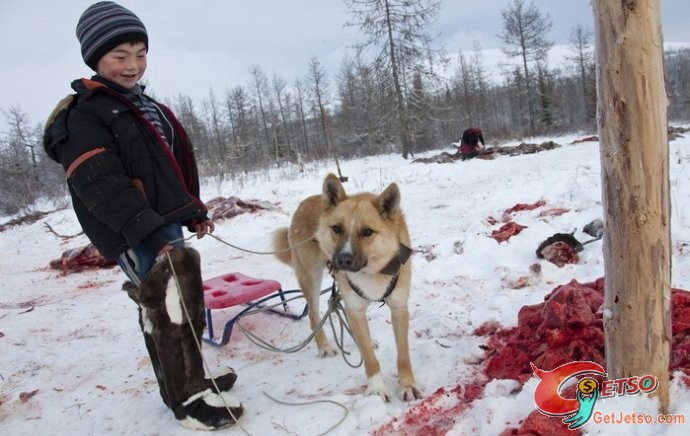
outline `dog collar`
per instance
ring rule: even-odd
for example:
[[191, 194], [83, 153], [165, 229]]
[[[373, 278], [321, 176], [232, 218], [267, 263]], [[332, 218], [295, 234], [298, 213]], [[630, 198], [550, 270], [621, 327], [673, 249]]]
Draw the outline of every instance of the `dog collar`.
[[392, 258], [390, 262], [379, 272], [379, 273], [393, 276], [397, 276], [401, 267], [406, 263], [410, 256], [412, 252], [410, 248], [401, 243], [400, 242], [398, 255]]
[[390, 296], [392, 292], [397, 284], [399, 276], [396, 274], [391, 280], [386, 290], [381, 298], [376, 300], [372, 300], [365, 295], [360, 288], [353, 284], [351, 280], [346, 276], [348, 283], [354, 292], [360, 297], [366, 300], [373, 301], [381, 302], [382, 304], [385, 303], [385, 299]]

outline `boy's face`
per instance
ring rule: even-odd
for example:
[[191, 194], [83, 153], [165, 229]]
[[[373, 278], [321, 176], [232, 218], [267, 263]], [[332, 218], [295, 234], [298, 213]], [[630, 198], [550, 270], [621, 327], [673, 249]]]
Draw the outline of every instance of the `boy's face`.
[[102, 57], [97, 64], [96, 69], [97, 73], [104, 78], [127, 89], [131, 89], [143, 76], [147, 66], [147, 52], [146, 45], [142, 42], [136, 43], [124, 43], [117, 46]]

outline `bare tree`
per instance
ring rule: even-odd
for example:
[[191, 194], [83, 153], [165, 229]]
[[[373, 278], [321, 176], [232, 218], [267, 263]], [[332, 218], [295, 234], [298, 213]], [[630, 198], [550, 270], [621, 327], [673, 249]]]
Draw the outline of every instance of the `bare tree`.
[[209, 88], [209, 95], [208, 100], [204, 101], [202, 104], [206, 118], [206, 125], [209, 132], [212, 146], [217, 154], [215, 158], [222, 160], [228, 157], [228, 150], [224, 124], [222, 123], [220, 111], [219, 103], [212, 88]]
[[302, 134], [303, 144], [303, 150], [305, 154], [309, 154], [309, 140], [307, 128], [307, 124], [305, 108], [305, 95], [304, 86], [298, 77], [294, 84], [297, 95], [296, 94], [295, 109], [299, 122], [299, 126]]
[[261, 124], [265, 143], [270, 156], [271, 153], [271, 142], [269, 128], [269, 122], [265, 102], [263, 101], [267, 99], [267, 84], [268, 80], [265, 74], [258, 65], [253, 65], [250, 69], [250, 73], [252, 77], [252, 81], [257, 110], [261, 118]]
[[243, 148], [247, 147], [250, 141], [250, 121], [248, 111], [248, 100], [247, 93], [242, 86], [237, 86], [230, 91], [227, 96], [226, 95], [229, 116], [234, 120], [235, 125], [234, 134], [233, 136], [236, 143], [236, 147]]
[[474, 73], [464, 53], [460, 52], [459, 57], [459, 63], [458, 70], [456, 74], [460, 97], [460, 102], [458, 102], [458, 106], [461, 110], [462, 118], [461, 118], [465, 125], [472, 126], [475, 124], [473, 118], [474, 112], [475, 89], [476, 87], [474, 77]]
[[0, 190], [3, 194], [0, 198], [0, 213], [13, 214], [30, 210], [36, 200], [44, 196], [50, 198], [52, 194], [60, 193], [64, 195], [63, 183], [62, 169], [39, 151], [41, 147], [42, 128], [38, 126], [32, 128], [29, 124], [29, 117], [16, 105], [3, 112], [6, 118], [9, 131], [0, 138]]
[[172, 105], [177, 116], [184, 127], [191, 140], [193, 146], [196, 152], [197, 159], [201, 161], [209, 158], [210, 146], [206, 129], [204, 124], [197, 114], [195, 109], [194, 102], [189, 96], [178, 94], [175, 98]]
[[422, 65], [427, 59], [432, 58], [431, 38], [423, 32], [427, 26], [435, 22], [440, 6], [440, 1], [436, 0], [343, 0], [355, 20], [347, 24], [359, 27], [369, 39], [358, 48], [362, 50], [371, 47], [379, 52], [374, 63], [388, 73], [392, 81], [395, 98], [396, 126], [402, 146], [402, 156], [406, 159], [411, 152], [411, 138], [408, 124], [407, 99], [413, 72], [423, 70]]
[[231, 144], [236, 145], [240, 142], [238, 135], [238, 124], [236, 118], [235, 112], [233, 109], [233, 105], [232, 92], [227, 89], [224, 96], [225, 98], [224, 104], [225, 112], [229, 125], [229, 132], [230, 140]]
[[566, 57], [572, 64], [580, 85], [583, 113], [583, 123], [588, 124], [594, 121], [596, 113], [596, 96], [594, 68], [594, 64], [593, 35], [591, 29], [579, 24], [571, 31], [570, 44], [572, 54]]
[[534, 101], [530, 97], [533, 93], [532, 74], [529, 66], [537, 61], [541, 62], [540, 68], [544, 71], [549, 50], [553, 44], [545, 38], [552, 26], [552, 21], [548, 15], [543, 15], [531, 0], [528, 5], [525, 0], [514, 0], [511, 4], [501, 12], [504, 23], [504, 28], [500, 36], [504, 44], [503, 51], [509, 57], [519, 57], [522, 65], [522, 91], [527, 103], [530, 133], [535, 133], [535, 117]]
[[413, 80], [413, 88], [408, 98], [409, 104], [411, 142], [415, 150], [428, 150], [433, 140], [432, 123], [431, 117], [432, 111], [430, 100], [424, 87], [424, 83], [420, 73], [415, 73]]
[[482, 51], [481, 47], [477, 41], [474, 41], [473, 48], [473, 52], [471, 60], [475, 84], [476, 97], [475, 102], [475, 109], [477, 113], [475, 117], [477, 125], [484, 125], [488, 117], [487, 112], [488, 108], [486, 102], [489, 101], [488, 93], [489, 89], [489, 81], [488, 74], [484, 65]]
[[536, 86], [539, 108], [539, 114], [538, 119], [542, 126], [548, 129], [552, 127], [555, 123], [554, 114], [554, 102], [552, 98], [553, 93], [554, 81], [552, 75], [545, 62], [538, 61], [535, 63], [536, 67]]
[[310, 83], [310, 88], [313, 98], [314, 107], [319, 117], [326, 148], [335, 160], [339, 176], [343, 179], [337, 155], [329, 127], [330, 124], [325, 106], [328, 102], [329, 95], [330, 91], [324, 69], [317, 58], [313, 57], [309, 63], [309, 70], [308, 79]]
[[290, 106], [284, 106], [284, 101], [289, 103], [290, 97], [289, 93], [286, 90], [286, 85], [284, 80], [275, 74], [272, 76], [272, 85], [279, 111], [285, 144], [289, 151], [291, 147], [289, 129], [289, 115], [286, 108]]

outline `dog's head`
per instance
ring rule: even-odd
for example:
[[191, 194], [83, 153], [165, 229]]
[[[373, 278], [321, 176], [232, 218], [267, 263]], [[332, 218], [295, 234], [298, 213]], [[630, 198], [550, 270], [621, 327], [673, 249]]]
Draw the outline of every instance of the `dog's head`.
[[461, 140], [463, 144], [475, 146], [479, 145], [484, 147], [485, 143], [482, 130], [478, 128], [469, 128], [463, 132]]
[[380, 194], [362, 193], [351, 196], [347, 195], [339, 179], [334, 174], [329, 174], [324, 181], [322, 198], [323, 202], [323, 212], [319, 220], [317, 236], [320, 246], [336, 270], [374, 274], [382, 272], [400, 255], [401, 243], [410, 245], [403, 214], [400, 208], [400, 192], [397, 184], [392, 183]]

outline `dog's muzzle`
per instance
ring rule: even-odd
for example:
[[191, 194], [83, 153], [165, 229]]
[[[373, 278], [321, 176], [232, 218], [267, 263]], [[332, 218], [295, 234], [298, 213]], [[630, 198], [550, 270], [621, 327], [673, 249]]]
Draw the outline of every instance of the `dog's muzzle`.
[[360, 257], [356, 256], [352, 253], [346, 252], [338, 252], [333, 255], [332, 263], [336, 270], [340, 270], [352, 272], [356, 272], [360, 270], [366, 266], [366, 262], [363, 262]]

